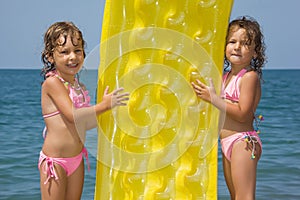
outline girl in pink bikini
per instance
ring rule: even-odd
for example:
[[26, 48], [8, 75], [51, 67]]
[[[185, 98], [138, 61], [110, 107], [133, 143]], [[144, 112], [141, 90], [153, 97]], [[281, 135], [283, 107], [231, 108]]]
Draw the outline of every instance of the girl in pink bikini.
[[85, 55], [84, 47], [85, 43], [83, 39], [81, 31], [71, 22], [57, 22], [50, 26], [44, 36], [44, 43], [45, 47], [42, 53], [42, 59], [44, 66], [42, 73], [45, 80], [42, 85], [41, 100], [42, 111], [46, 127], [43, 133], [47, 132], [41, 152], [38, 165], [40, 172], [40, 183], [42, 199], [69, 199], [73, 200], [80, 199], [82, 193], [84, 178], [84, 165], [83, 156], [87, 157], [87, 152], [84, 146], [84, 137], [82, 134], [85, 130], [96, 127], [97, 121], [96, 116], [116, 106], [125, 106], [128, 99], [128, 93], [123, 93], [123, 88], [117, 89], [110, 93], [108, 86], [103, 94], [102, 102], [93, 106], [90, 105], [90, 98], [86, 89], [77, 79], [77, 74], [83, 66]]
[[265, 49], [264, 38], [259, 25], [254, 19], [247, 17], [243, 17], [232, 21], [229, 25], [226, 39], [225, 56], [225, 63], [231, 66], [231, 70], [224, 74], [221, 98], [217, 95], [211, 79], [209, 87], [198, 80], [192, 84], [197, 95], [202, 99], [212, 104], [225, 114], [225, 120], [220, 132], [223, 160], [224, 175], [232, 200], [251, 200], [255, 199], [257, 164], [262, 152], [262, 144], [258, 134], [257, 127], [253, 126], [254, 122], [263, 118], [255, 116], [255, 111], [259, 103], [261, 96], [261, 81], [262, 68], [265, 63]]

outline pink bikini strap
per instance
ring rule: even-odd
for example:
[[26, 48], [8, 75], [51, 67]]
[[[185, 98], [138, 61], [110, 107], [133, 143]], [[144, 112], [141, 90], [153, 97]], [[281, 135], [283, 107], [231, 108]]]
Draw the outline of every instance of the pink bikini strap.
[[235, 87], [239, 86], [237, 84], [237, 83], [239, 80], [247, 71], [246, 69], [244, 69], [240, 70], [240, 71], [236, 76], [235, 81], [234, 79], [235, 83]]
[[[47, 77], [52, 76], [54, 76], [58, 78], [64, 85], [69, 87], [71, 84], [63, 79], [62, 77], [58, 75], [56, 71], [51, 71], [46, 74]], [[77, 81], [76, 77], [75, 80], [76, 81]]]
[[247, 69], [242, 69], [237, 75], [238, 78], [243, 76], [247, 71]]
[[58, 177], [55, 170], [54, 166], [54, 162], [52, 158], [50, 157], [46, 157], [45, 160], [46, 164], [45, 162], [44, 169], [44, 173], [47, 174], [47, 178], [45, 182], [44, 183], [45, 185], [48, 181], [49, 182], [50, 177], [51, 178], [55, 178], [56, 181], [58, 178]]
[[[243, 69], [237, 74], [237, 78], [242, 77], [247, 71], [247, 69]], [[225, 83], [227, 79], [230, 72], [231, 71], [227, 72], [226, 72], [223, 77], [223, 83]]]
[[86, 159], [88, 168], [88, 171], [90, 171], [90, 165], [88, 157], [88, 152], [86, 148], [84, 147], [82, 151], [82, 153]]
[[60, 113], [60, 111], [58, 110], [52, 113], [43, 115], [43, 118], [48, 118], [56, 115]]
[[47, 127], [45, 126], [43, 130], [43, 133], [42, 133], [44, 140], [46, 138], [47, 132]]
[[223, 82], [225, 82], [226, 81], [228, 76], [230, 72], [231, 71], [227, 72], [226, 72], [223, 77]]

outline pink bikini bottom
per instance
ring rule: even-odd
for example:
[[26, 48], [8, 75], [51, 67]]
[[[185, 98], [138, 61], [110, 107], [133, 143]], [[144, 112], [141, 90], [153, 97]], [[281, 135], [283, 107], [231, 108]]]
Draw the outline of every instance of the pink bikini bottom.
[[79, 166], [83, 158], [84, 155], [87, 161], [88, 169], [89, 171], [90, 169], [88, 158], [88, 153], [86, 149], [87, 148], [83, 148], [81, 153], [78, 155], [74, 157], [68, 158], [55, 158], [46, 156], [41, 150], [40, 154], [38, 168], [40, 169], [41, 164], [45, 161], [46, 162], [44, 166], [43, 172], [46, 174], [47, 174], [47, 180], [43, 183], [46, 184], [49, 180], [51, 178], [55, 178], [55, 180], [59, 179], [55, 171], [54, 163], [55, 163], [61, 166], [66, 172], [67, 176], [70, 176]]
[[254, 159], [255, 157], [255, 145], [258, 144], [259, 144], [262, 149], [262, 143], [256, 131], [249, 131], [245, 132], [237, 133], [222, 139], [221, 140], [222, 151], [226, 158], [230, 161], [231, 161], [231, 155], [233, 146], [235, 142], [243, 140], [251, 144], [252, 144], [252, 151], [251, 158]]

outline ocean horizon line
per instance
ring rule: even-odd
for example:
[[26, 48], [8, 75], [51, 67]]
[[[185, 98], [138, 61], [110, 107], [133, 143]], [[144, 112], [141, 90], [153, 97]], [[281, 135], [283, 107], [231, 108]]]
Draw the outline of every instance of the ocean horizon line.
[[[43, 67], [38, 68], [34, 67], [0, 67], [0, 70], [41, 70], [42, 68]], [[285, 68], [264, 68], [262, 69], [267, 71], [270, 70], [300, 70], [300, 67], [289, 67]], [[98, 68], [84, 68], [87, 70], [98, 70]]]

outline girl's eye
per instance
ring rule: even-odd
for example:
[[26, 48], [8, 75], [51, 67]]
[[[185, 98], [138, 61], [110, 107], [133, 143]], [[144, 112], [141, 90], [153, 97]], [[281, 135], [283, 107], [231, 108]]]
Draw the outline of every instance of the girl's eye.
[[241, 40], [241, 45], [246, 46], [250, 46], [251, 45], [251, 41], [249, 40], [243, 40], [242, 42]]
[[63, 51], [58, 52], [61, 54], [67, 54], [67, 51], [63, 50]]

